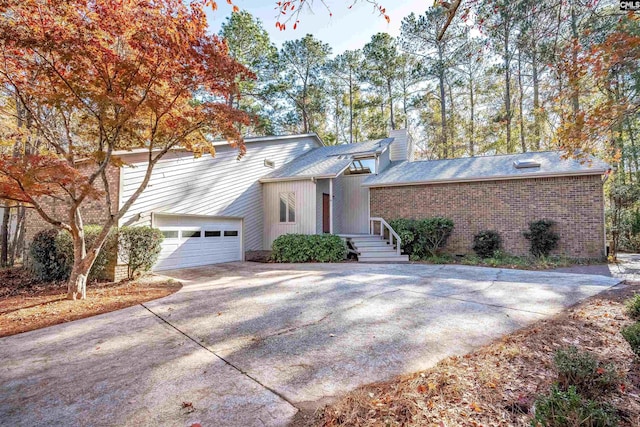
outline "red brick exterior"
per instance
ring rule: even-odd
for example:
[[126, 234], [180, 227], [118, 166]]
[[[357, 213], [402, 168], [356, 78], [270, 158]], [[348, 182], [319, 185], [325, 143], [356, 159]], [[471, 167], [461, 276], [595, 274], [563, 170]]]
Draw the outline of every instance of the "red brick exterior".
[[[106, 221], [108, 213], [105, 195], [97, 199], [87, 200], [82, 204], [81, 211], [84, 225], [96, 224], [101, 225]], [[35, 209], [28, 209], [25, 221], [25, 246], [27, 250], [26, 256], [28, 257], [28, 248], [35, 234], [45, 229], [52, 228], [52, 225], [45, 221], [38, 213]], [[66, 221], [68, 217], [65, 210], [68, 209], [65, 203], [48, 197], [44, 197], [39, 200], [40, 205], [51, 218]], [[112, 210], [117, 211], [119, 204], [120, 174], [120, 168], [110, 166], [107, 170], [107, 177], [109, 184], [111, 199]], [[108, 274], [113, 278], [118, 279], [122, 278], [120, 272], [116, 269], [114, 264], [114, 271]], [[102, 180], [99, 179], [96, 185], [97, 188], [103, 189]]]
[[445, 249], [447, 253], [462, 254], [472, 253], [473, 235], [482, 230], [497, 230], [502, 237], [504, 251], [516, 255], [527, 255], [530, 243], [521, 234], [528, 229], [528, 222], [544, 218], [556, 221], [556, 230], [560, 236], [559, 247], [553, 252], [573, 258], [604, 258], [604, 198], [601, 177], [597, 175], [582, 176], [439, 184], [370, 188], [371, 217], [382, 217], [387, 221], [398, 218], [416, 219], [439, 216], [448, 217], [454, 221], [455, 227]]

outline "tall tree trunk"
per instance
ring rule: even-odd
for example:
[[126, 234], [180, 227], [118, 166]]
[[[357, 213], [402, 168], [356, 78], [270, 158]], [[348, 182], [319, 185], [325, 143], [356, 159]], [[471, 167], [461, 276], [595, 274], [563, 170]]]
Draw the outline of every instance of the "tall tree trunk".
[[454, 102], [452, 89], [452, 85], [448, 85], [449, 92], [449, 117], [450, 117], [448, 125], [449, 132], [450, 150], [451, 157], [456, 157], [456, 148], [455, 143], [456, 139], [455, 136], [455, 119]]
[[511, 153], [514, 151], [511, 143], [511, 121], [512, 117], [511, 104], [510, 81], [510, 71], [509, 48], [509, 27], [505, 25], [504, 50], [504, 58], [505, 84], [505, 103], [506, 125], [506, 149], [507, 153]]
[[439, 80], [440, 98], [441, 122], [441, 142], [442, 158], [447, 158], [449, 153], [448, 152], [447, 124], [446, 115], [446, 98], [444, 84], [444, 77], [441, 73]]
[[521, 148], [523, 153], [527, 151], [525, 139], [525, 130], [524, 122], [523, 103], [524, 105], [523, 99], [524, 95], [523, 90], [522, 73], [522, 69], [521, 50], [519, 47], [518, 52], [518, 77], [519, 99], [519, 112], [520, 136]]
[[350, 115], [349, 128], [349, 142], [351, 145], [354, 141], [353, 140], [353, 89], [352, 74], [352, 70], [350, 67], [349, 72], [349, 111]]
[[0, 232], [0, 267], [4, 267], [8, 266], [9, 240], [9, 233], [11, 213], [11, 209], [6, 203], [3, 210], [3, 215], [1, 227]]
[[470, 156], [474, 157], [475, 153], [475, 108], [474, 91], [474, 87], [472, 78], [470, 76], [470, 82], [469, 86], [470, 92], [470, 119], [469, 152]]
[[[574, 7], [572, 3], [571, 10], [571, 18], [572, 40], [571, 46], [572, 52], [572, 68], [576, 68], [578, 65], [578, 58], [577, 56], [578, 48], [577, 44], [579, 39], [577, 24], [577, 19]], [[569, 81], [571, 88], [572, 110], [574, 123], [576, 122], [580, 110], [579, 91], [579, 83], [576, 75], [568, 77], [571, 79]]]
[[390, 79], [387, 79], [387, 88], [389, 101], [390, 109], [390, 120], [391, 130], [395, 130], [396, 128], [395, 120], [394, 115], [393, 96], [392, 91], [392, 83]]
[[23, 206], [18, 206], [17, 211], [15, 228], [13, 236], [9, 239], [10, 241], [9, 252], [9, 265], [13, 266], [24, 250], [24, 239], [26, 223], [26, 208]]
[[541, 116], [539, 96], [539, 79], [538, 74], [537, 51], [535, 46], [532, 53], [532, 72], [533, 94], [534, 123], [534, 145], [536, 150], [540, 150], [541, 146]]
[[446, 106], [445, 87], [445, 78], [443, 68], [443, 56], [444, 56], [442, 44], [438, 43], [439, 66], [440, 68], [438, 73], [439, 83], [440, 100], [441, 120], [441, 146], [442, 158], [448, 158], [447, 124], [446, 115], [447, 111]]

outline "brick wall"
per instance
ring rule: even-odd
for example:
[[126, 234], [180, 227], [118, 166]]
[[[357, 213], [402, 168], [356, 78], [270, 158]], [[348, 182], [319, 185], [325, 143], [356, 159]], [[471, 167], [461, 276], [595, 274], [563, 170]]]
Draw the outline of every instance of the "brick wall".
[[559, 248], [553, 252], [575, 258], [602, 258], [604, 254], [604, 229], [603, 218], [604, 200], [601, 177], [597, 175], [584, 176], [441, 184], [370, 188], [371, 216], [382, 217], [387, 221], [398, 218], [408, 218], [415, 219], [438, 216], [450, 217], [455, 223], [455, 228], [448, 242], [446, 251], [453, 254], [472, 253], [473, 235], [482, 230], [496, 230], [502, 235], [504, 251], [516, 255], [527, 255], [530, 243], [521, 235], [528, 227], [528, 223], [537, 219], [548, 218], [557, 222], [556, 229], [560, 236]]
[[[107, 220], [108, 210], [105, 196], [103, 195], [96, 199], [86, 200], [83, 204], [81, 210], [84, 225], [96, 224], [101, 225]], [[28, 259], [28, 248], [35, 234], [42, 230], [53, 227], [33, 209], [28, 209], [25, 222], [25, 245], [27, 253], [24, 254]], [[64, 221], [68, 221], [67, 206], [63, 201], [59, 201], [49, 197], [43, 197], [38, 201], [48, 215], [53, 218]], [[120, 168], [109, 166], [107, 170], [107, 178], [109, 182], [112, 208], [115, 212], [118, 208]], [[98, 188], [103, 189], [102, 180], [98, 178], [96, 186]], [[109, 271], [109, 277], [116, 277], [116, 271]], [[116, 269], [114, 264], [110, 269]]]

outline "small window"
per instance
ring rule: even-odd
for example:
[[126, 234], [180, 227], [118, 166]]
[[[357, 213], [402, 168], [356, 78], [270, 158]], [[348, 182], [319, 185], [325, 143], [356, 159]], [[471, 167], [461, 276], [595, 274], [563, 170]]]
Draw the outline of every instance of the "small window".
[[204, 237], [220, 237], [221, 235], [221, 231], [205, 231], [205, 233]]
[[281, 223], [295, 223], [295, 192], [287, 192], [285, 193], [280, 193], [280, 204], [279, 202], [280, 213], [279, 217]]
[[178, 238], [178, 231], [176, 230], [161, 230], [161, 232], [164, 237], [165, 238], [169, 239], [170, 238]]
[[182, 233], [182, 238], [197, 238], [201, 237], [201, 231], [183, 230]]
[[270, 168], [275, 168], [275, 161], [267, 159], [265, 159], [264, 162], [264, 166]]
[[227, 237], [237, 237], [238, 235], [238, 231], [236, 230], [228, 230], [224, 231], [224, 236]]

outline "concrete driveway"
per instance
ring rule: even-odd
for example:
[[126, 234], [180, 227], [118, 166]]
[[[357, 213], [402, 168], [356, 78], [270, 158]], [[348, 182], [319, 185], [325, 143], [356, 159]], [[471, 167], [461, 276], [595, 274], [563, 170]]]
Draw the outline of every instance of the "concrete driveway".
[[245, 263], [234, 263], [167, 273], [186, 284], [179, 293], [144, 305], [6, 338], [0, 340], [0, 425], [165, 425], [242, 426], [287, 424], [301, 405], [339, 394], [366, 383], [430, 367], [446, 356], [465, 353], [502, 335], [553, 314], [583, 299], [617, 284], [621, 280], [603, 276], [519, 271], [460, 266], [333, 264], [284, 265]]

